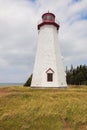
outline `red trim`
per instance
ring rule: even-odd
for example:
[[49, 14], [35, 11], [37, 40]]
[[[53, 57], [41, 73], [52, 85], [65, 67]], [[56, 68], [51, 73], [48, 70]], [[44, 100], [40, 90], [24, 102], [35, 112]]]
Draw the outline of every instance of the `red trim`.
[[49, 73], [49, 69], [53, 74], [55, 72], [50, 68], [45, 72], [48, 73]]
[[56, 29], [58, 30], [60, 26], [56, 23], [54, 22], [47, 21], [40, 23], [38, 26], [38, 30], [40, 30], [40, 27], [46, 25], [53, 25], [58, 28]]

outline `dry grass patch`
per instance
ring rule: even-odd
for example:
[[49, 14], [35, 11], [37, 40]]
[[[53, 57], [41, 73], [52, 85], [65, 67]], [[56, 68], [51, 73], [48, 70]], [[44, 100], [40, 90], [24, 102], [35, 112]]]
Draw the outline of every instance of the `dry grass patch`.
[[[0, 130], [10, 130], [8, 129], [15, 130], [20, 130], [18, 129], [25, 130], [54, 130], [52, 129], [59, 130], [87, 130], [87, 86], [83, 86], [76, 88], [76, 86], [72, 87], [71, 85], [69, 88], [65, 89], [38, 89], [26, 88], [21, 86], [19, 87], [14, 87], [0, 88]], [[5, 92], [4, 96], [1, 96], [2, 91], [4, 94]]]

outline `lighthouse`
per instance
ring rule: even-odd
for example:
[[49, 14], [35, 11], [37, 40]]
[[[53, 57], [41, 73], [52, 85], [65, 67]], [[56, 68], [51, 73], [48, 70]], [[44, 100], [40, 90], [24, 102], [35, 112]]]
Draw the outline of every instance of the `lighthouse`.
[[38, 25], [37, 24], [38, 34], [38, 42], [36, 55], [34, 67], [32, 80], [31, 85], [31, 87], [65, 87], [67, 86], [65, 73], [64, 71], [62, 58], [59, 46], [58, 36], [60, 24], [56, 21], [55, 16], [53, 13], [48, 12], [46, 13], [42, 15], [42, 19]]

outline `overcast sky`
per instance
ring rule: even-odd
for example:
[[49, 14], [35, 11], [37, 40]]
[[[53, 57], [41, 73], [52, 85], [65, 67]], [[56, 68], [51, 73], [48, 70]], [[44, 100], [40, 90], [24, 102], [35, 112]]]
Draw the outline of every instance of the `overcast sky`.
[[56, 15], [56, 19], [60, 22], [59, 38], [59, 42], [62, 55], [64, 58], [64, 66], [66, 66], [70, 67], [71, 65], [76, 66], [82, 64], [86, 64], [87, 66], [87, 0], [0, 0], [0, 82], [25, 82], [31, 73], [32, 73], [33, 69], [34, 62], [37, 44], [37, 39], [38, 35], [37, 28], [37, 24], [40, 19], [42, 14], [48, 12], [48, 10]]

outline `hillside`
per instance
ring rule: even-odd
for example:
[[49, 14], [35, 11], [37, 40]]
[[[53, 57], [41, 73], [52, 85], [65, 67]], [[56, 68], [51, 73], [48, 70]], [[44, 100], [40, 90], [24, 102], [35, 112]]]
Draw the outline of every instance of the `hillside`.
[[10, 87], [0, 88], [0, 130], [87, 130], [87, 86], [80, 87], [70, 87], [66, 89], [33, 89], [26, 87], [21, 87]]

